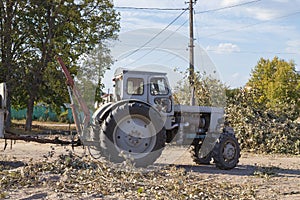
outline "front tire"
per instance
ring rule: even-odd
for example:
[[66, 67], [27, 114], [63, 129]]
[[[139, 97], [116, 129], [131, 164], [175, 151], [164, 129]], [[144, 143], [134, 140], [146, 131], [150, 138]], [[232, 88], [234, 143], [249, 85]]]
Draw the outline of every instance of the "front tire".
[[121, 105], [111, 110], [102, 125], [102, 130], [100, 133], [100, 143], [103, 155], [111, 161], [118, 163], [122, 162], [126, 159], [132, 160], [135, 166], [140, 167], [144, 167], [153, 164], [157, 158], [161, 155], [162, 151], [165, 146], [166, 137], [166, 133], [163, 122], [158, 112], [148, 105], [138, 102], [129, 103], [129, 102]]
[[219, 140], [216, 144], [213, 151], [213, 157], [217, 168], [228, 170], [234, 168], [238, 164], [240, 155], [240, 148], [237, 140], [234, 134], [225, 132], [226, 133], [221, 134]]
[[211, 160], [212, 160], [212, 152], [210, 152], [207, 154], [203, 156], [201, 152], [200, 151], [202, 144], [203, 141], [199, 140], [195, 140], [192, 145], [191, 148], [192, 158], [195, 163], [200, 165], [201, 164], [205, 165], [209, 165]]

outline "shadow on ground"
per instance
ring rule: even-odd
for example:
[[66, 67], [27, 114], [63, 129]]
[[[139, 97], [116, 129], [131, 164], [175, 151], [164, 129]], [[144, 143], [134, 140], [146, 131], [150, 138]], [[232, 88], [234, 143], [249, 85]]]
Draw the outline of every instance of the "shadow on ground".
[[0, 168], [7, 169], [13, 169], [27, 165], [23, 162], [19, 161], [0, 161]]
[[229, 170], [223, 170], [219, 169], [214, 165], [201, 165], [197, 166], [191, 165], [176, 165], [176, 167], [180, 168], [184, 168], [187, 172], [191, 172], [207, 174], [223, 174], [230, 175], [245, 176], [249, 176], [254, 175], [255, 172], [260, 171], [264, 173], [270, 173], [274, 174], [278, 176], [299, 176], [300, 178], [300, 170], [292, 169], [286, 169], [278, 167], [262, 167], [254, 165], [239, 165], [233, 169]]

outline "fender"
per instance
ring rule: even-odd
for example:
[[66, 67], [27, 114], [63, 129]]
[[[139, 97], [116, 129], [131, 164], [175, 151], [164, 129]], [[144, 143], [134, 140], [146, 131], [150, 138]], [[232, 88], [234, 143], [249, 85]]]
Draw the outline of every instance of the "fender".
[[122, 100], [114, 103], [110, 102], [106, 104], [105, 104], [96, 110], [92, 118], [94, 123], [99, 122], [97, 123], [102, 123], [103, 120], [107, 117], [108, 113], [117, 107], [118, 107], [124, 104], [129, 103], [133, 103], [135, 102], [140, 103], [146, 105], [150, 107], [158, 113], [160, 117], [162, 117], [160, 112], [150, 104], [146, 102], [136, 99], [128, 99], [126, 100]]

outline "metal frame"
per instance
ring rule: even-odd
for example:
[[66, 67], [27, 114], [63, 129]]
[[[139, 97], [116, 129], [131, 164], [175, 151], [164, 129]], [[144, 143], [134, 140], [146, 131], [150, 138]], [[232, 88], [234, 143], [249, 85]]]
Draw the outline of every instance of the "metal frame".
[[7, 97], [6, 88], [6, 84], [4, 83], [0, 83], [0, 138], [4, 138], [5, 128], [5, 123], [6, 107], [6, 95]]

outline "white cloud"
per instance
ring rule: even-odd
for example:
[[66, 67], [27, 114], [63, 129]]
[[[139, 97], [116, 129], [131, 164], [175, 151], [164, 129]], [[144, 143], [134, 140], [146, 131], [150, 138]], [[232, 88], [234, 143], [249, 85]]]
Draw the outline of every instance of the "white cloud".
[[217, 46], [209, 46], [205, 49], [208, 51], [212, 51], [216, 53], [222, 54], [226, 53], [239, 52], [240, 50], [238, 46], [234, 44], [230, 43], [221, 43]]
[[253, 7], [251, 8], [246, 8], [246, 12], [251, 16], [256, 19], [262, 21], [270, 20], [275, 18], [279, 16], [281, 16], [280, 12], [276, 10], [272, 9], [261, 8], [257, 7]]
[[241, 0], [223, 0], [221, 4], [223, 6], [227, 6], [234, 5], [244, 2]]
[[[263, 54], [263, 52], [279, 52], [282, 59], [288, 60], [292, 59], [299, 64], [300, 52], [300, 24], [298, 23], [300, 14], [296, 14], [300, 7], [300, 0], [276, 0], [260, 1], [214, 12], [198, 13], [201, 11], [211, 10], [243, 3], [248, 2], [248, 0], [218, 0], [202, 1], [198, 0], [194, 8], [196, 13], [194, 20], [194, 34], [195, 38], [200, 45], [205, 46], [207, 51], [211, 51], [212, 60], [219, 56], [225, 56], [233, 59], [226, 61], [220, 61], [220, 66], [236, 66], [237, 70], [224, 79], [233, 79], [231, 76], [237, 77], [239, 73], [243, 77], [243, 70], [249, 71], [249, 66], [256, 62], [259, 57], [271, 56], [268, 54]], [[182, 12], [180, 11], [153, 11], [118, 9], [121, 14], [121, 33], [133, 30], [147, 28], [154, 28], [162, 30], [164, 28]], [[180, 0], [176, 1], [172, 0], [132, 0], [128, 1], [120, 0], [114, 0], [115, 6], [134, 7], [171, 8], [183, 8], [188, 6], [184, 0]], [[169, 31], [175, 31], [184, 21], [188, 19], [188, 10], [172, 26], [167, 29]], [[189, 31], [189, 23], [187, 23], [176, 32], [188, 37]], [[139, 46], [153, 36], [150, 36], [138, 44], [135, 39], [132, 43], [136, 46]], [[169, 35], [161, 35], [161, 40], [155, 39], [154, 42], [160, 42]], [[235, 83], [229, 85], [237, 85], [241, 80], [237, 78]], [[184, 47], [174, 47], [185, 49], [188, 44], [187, 40]], [[177, 40], [173, 39], [173, 43], [178, 46]], [[156, 44], [151, 45], [156, 46]]]
[[238, 73], [234, 73], [231, 77], [234, 79], [238, 78], [239, 76], [240, 78], [240, 74]]
[[173, 8], [171, 7], [177, 8], [186, 7], [186, 5], [184, 2], [184, 1], [164, 0], [150, 0], [152, 1], [146, 0], [138, 0], [132, 1], [118, 0], [114, 0], [114, 5], [116, 6], [133, 7], [150, 7], [169, 8]]
[[287, 46], [286, 51], [287, 53], [291, 53], [293, 54], [295, 53], [300, 54], [300, 41], [299, 39], [297, 40], [289, 40], [286, 44]]

